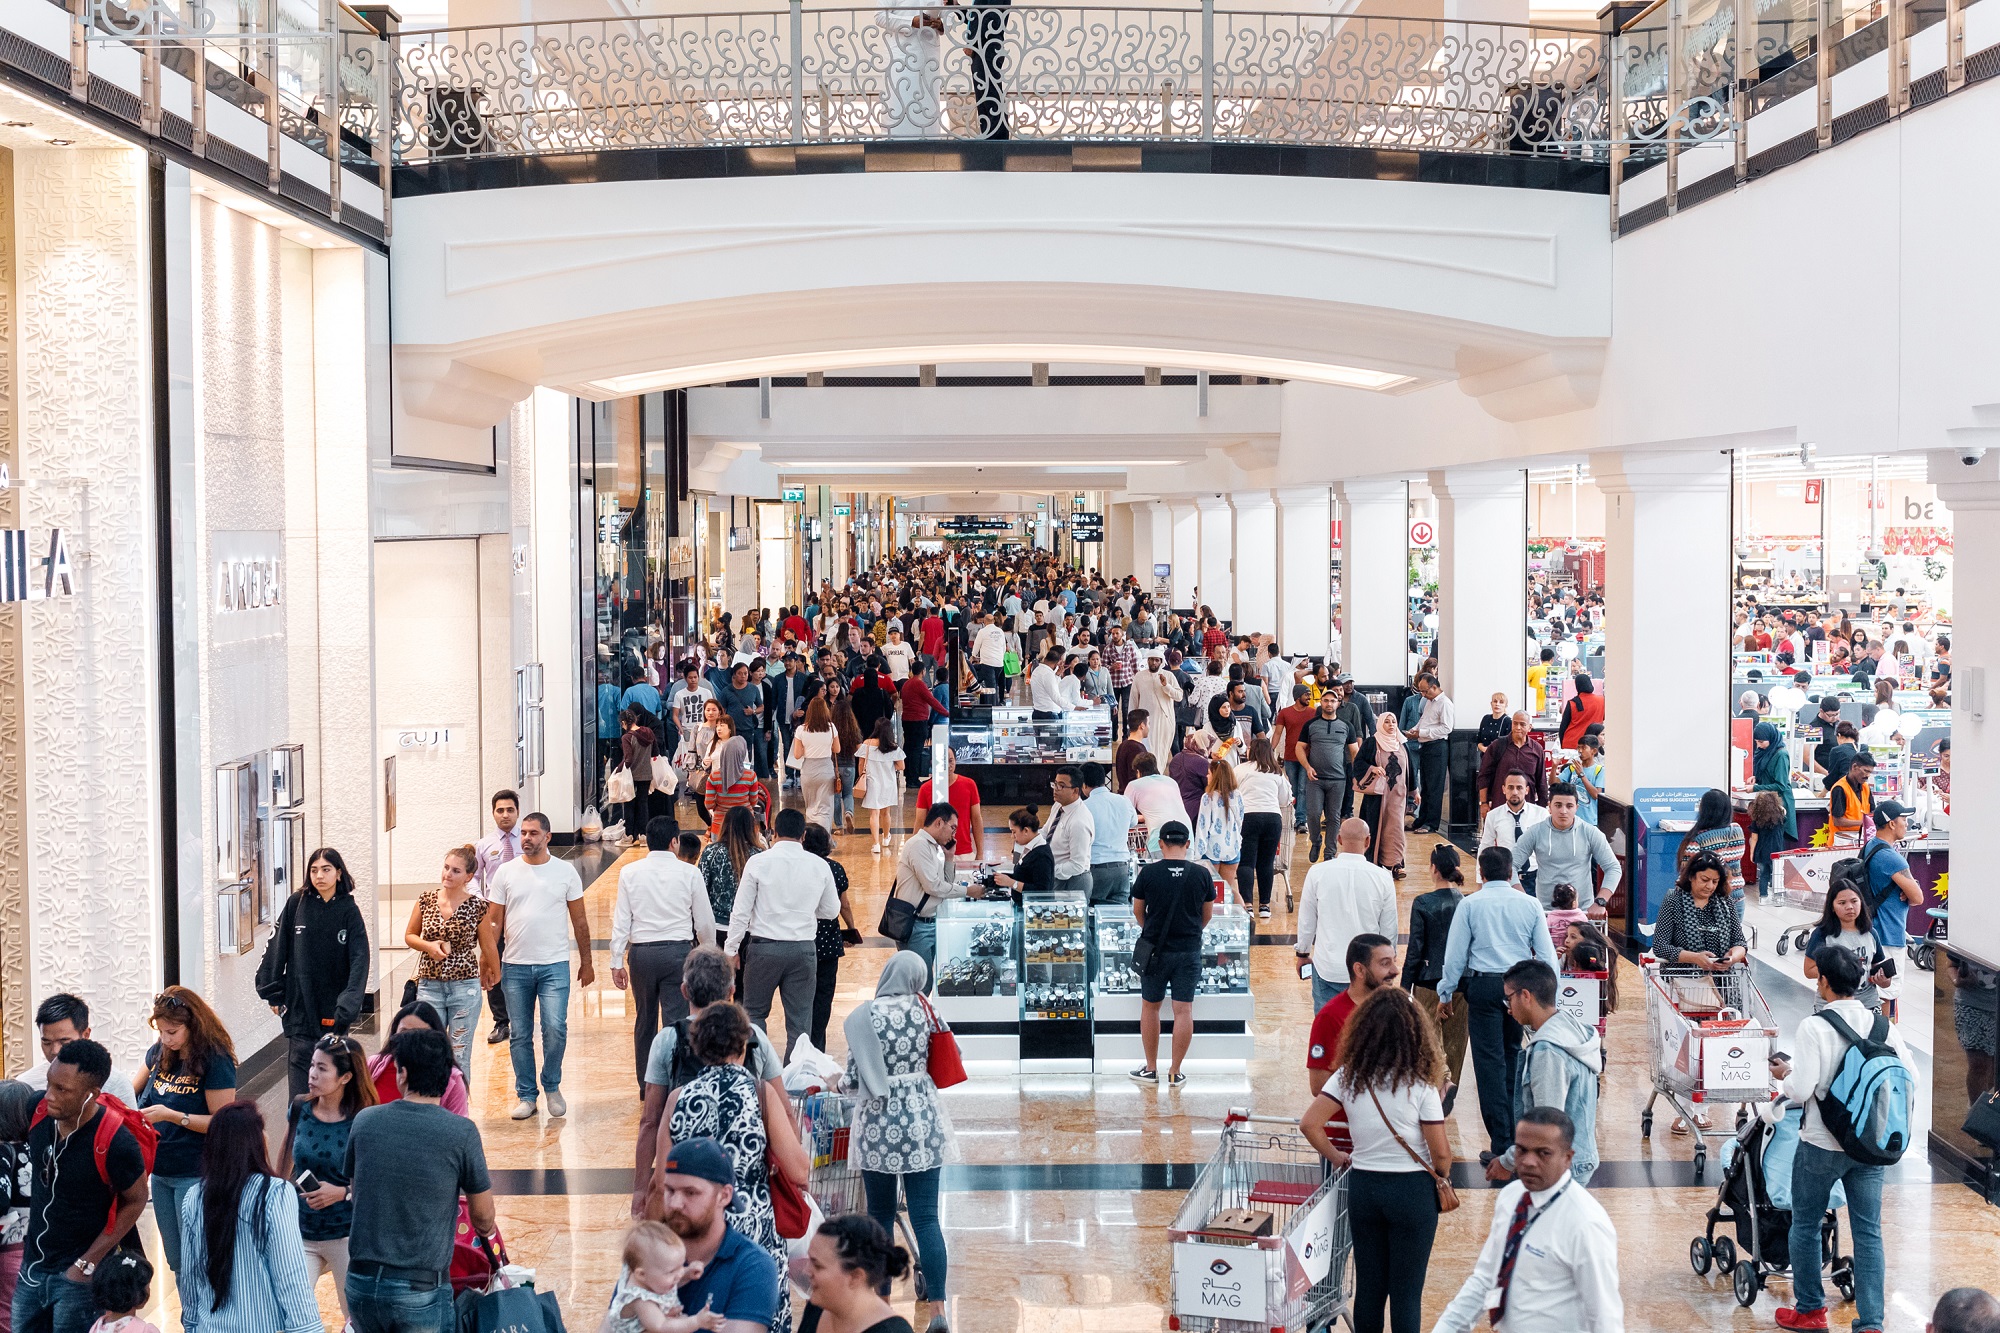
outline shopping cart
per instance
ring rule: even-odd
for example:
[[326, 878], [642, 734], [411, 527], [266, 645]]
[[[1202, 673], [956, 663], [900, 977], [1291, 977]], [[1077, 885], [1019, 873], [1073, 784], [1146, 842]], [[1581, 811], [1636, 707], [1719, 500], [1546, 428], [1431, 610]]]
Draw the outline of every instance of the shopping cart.
[[1779, 894], [1790, 909], [1802, 913], [1804, 919], [1786, 925], [1781, 929], [1774, 947], [1780, 957], [1793, 948], [1803, 954], [1810, 936], [1822, 918], [1827, 896], [1824, 888], [1784, 888]]
[[1580, 1021], [1594, 1025], [1601, 1041], [1605, 1038], [1608, 1026], [1610, 973], [1606, 971], [1572, 971], [1566, 969], [1559, 974], [1558, 1007], [1569, 1012]]
[[[793, 1109], [800, 1136], [811, 1163], [808, 1191], [826, 1217], [867, 1212], [865, 1191], [860, 1171], [850, 1162], [850, 1146], [856, 1099], [844, 1093], [818, 1091], [792, 1095]], [[899, 1194], [895, 1227], [910, 1255], [918, 1252], [907, 1218], [907, 1210]], [[926, 1283], [920, 1268], [912, 1267], [916, 1300], [928, 1300]]]
[[[1350, 1238], [1346, 1201], [1346, 1171], [1334, 1171], [1308, 1142], [1294, 1121], [1231, 1110], [1225, 1120], [1221, 1144], [1194, 1184], [1170, 1227], [1174, 1293], [1168, 1328], [1189, 1333], [1315, 1333], [1330, 1328], [1336, 1316], [1352, 1328], [1348, 1297]], [[1234, 1209], [1270, 1214], [1270, 1223], [1258, 1236], [1215, 1228], [1218, 1215]]]
[[1774, 1095], [1768, 1065], [1772, 1042], [1779, 1031], [1769, 1008], [1745, 965], [1720, 973], [1666, 971], [1656, 966], [1644, 970], [1653, 1090], [1642, 1114], [1642, 1136], [1650, 1139], [1654, 1104], [1663, 1094], [1694, 1135], [1694, 1177], [1701, 1183], [1707, 1161], [1707, 1145], [1695, 1114], [1702, 1105], [1736, 1103], [1739, 1122], [1747, 1116], [1750, 1103], [1770, 1101]]

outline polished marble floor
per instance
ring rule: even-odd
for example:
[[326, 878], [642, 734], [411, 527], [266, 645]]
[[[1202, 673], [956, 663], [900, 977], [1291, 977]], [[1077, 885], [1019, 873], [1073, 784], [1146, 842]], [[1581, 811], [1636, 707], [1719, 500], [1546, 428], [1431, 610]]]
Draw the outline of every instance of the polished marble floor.
[[[1230, 1108], [1295, 1118], [1305, 1107], [1304, 1046], [1310, 1015], [1309, 989], [1291, 966], [1291, 916], [1280, 904], [1253, 947], [1252, 989], [1258, 1003], [1246, 1068], [1194, 1071], [1182, 1092], [1140, 1088], [1122, 1076], [1074, 1074], [979, 1077], [945, 1094], [964, 1164], [948, 1173], [945, 1208], [954, 1326], [970, 1333], [1148, 1333], [1165, 1328], [1170, 1291], [1168, 1227], [1195, 1170], [1214, 1152]], [[566, 1119], [510, 1122], [511, 1076], [503, 1045], [477, 1047], [471, 1096], [496, 1181], [502, 1226], [514, 1258], [536, 1269], [541, 1287], [558, 1292], [572, 1333], [592, 1333], [617, 1273], [637, 1113], [626, 997], [610, 989], [603, 955], [615, 889], [616, 865], [586, 895], [600, 959], [598, 985], [573, 991], [565, 1089], [571, 1108]], [[1621, 1010], [1612, 1017], [1599, 1139], [1606, 1165], [1594, 1190], [1618, 1228], [1629, 1329], [1769, 1328], [1781, 1281], [1749, 1311], [1738, 1308], [1724, 1278], [1694, 1276], [1686, 1252], [1716, 1191], [1692, 1184], [1691, 1143], [1666, 1133], [1667, 1114], [1650, 1142], [1640, 1136], [1640, 1113], [1650, 1091], [1638, 973], [1623, 964]], [[2000, 1214], [1958, 1183], [1932, 1183], [1928, 1168], [1913, 1156], [1887, 1191], [1890, 1329], [1919, 1333], [1936, 1294], [1956, 1284], [2000, 1286]], [[1425, 1299], [1427, 1328], [1471, 1266], [1490, 1218], [1489, 1194], [1472, 1190], [1464, 1208], [1442, 1220]], [[865, 833], [835, 840], [855, 890], [858, 919], [872, 924], [893, 874], [893, 853], [873, 856]], [[833, 1041], [839, 1055], [838, 1017], [871, 990], [887, 950], [853, 949], [843, 962]], [[1484, 1147], [1470, 1066], [1450, 1134], [1461, 1160]], [[989, 808], [986, 845], [998, 857], [1003, 813]], [[1803, 989], [1773, 997], [1783, 1011], [1804, 1013]], [[339, 1328], [330, 1280], [319, 1290], [329, 1328]], [[1430, 886], [1420, 868], [1402, 886], [1403, 903]], [[1409, 862], [1421, 867], [1431, 839], [1413, 836]], [[913, 1301], [906, 1288], [896, 1296], [907, 1314]], [[264, 1094], [275, 1112], [283, 1089]], [[1842, 1329], [1852, 1309], [1834, 1312]]]

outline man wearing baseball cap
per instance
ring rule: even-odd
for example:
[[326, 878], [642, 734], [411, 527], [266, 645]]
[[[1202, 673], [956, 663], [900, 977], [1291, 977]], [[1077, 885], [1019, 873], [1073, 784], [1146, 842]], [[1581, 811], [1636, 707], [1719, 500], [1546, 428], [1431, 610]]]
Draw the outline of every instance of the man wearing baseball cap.
[[[1909, 808], [1894, 800], [1884, 800], [1874, 807], [1875, 834], [1863, 849], [1862, 859], [1867, 871], [1869, 907], [1876, 939], [1885, 952], [1893, 954], [1903, 949], [1907, 942], [1907, 909], [1923, 901], [1923, 894], [1898, 843], [1909, 835]], [[1883, 1009], [1893, 1020], [1897, 1015], [1897, 1001], [1885, 993]]]
[[[1158, 829], [1160, 859], [1143, 867], [1131, 891], [1132, 914], [1139, 925], [1142, 950], [1135, 948], [1134, 970], [1138, 972], [1141, 995], [1141, 1038], [1146, 1062], [1129, 1076], [1141, 1085], [1160, 1086], [1157, 1060], [1160, 1037], [1160, 1008], [1171, 988], [1174, 1011], [1171, 1065], [1165, 1083], [1170, 1088], [1182, 1088], [1187, 1080], [1181, 1069], [1193, 1036], [1193, 1004], [1201, 972], [1201, 940], [1215, 907], [1215, 884], [1209, 868], [1187, 858], [1191, 834], [1186, 824], [1172, 819]], [[1139, 953], [1148, 954], [1144, 966], [1137, 965]]]
[[723, 1317], [725, 1333], [751, 1333], [772, 1328], [781, 1296], [780, 1275], [774, 1258], [727, 1222], [726, 1213], [736, 1185], [731, 1157], [715, 1139], [703, 1137], [675, 1143], [662, 1158], [655, 1183], [663, 1222], [684, 1242], [689, 1263], [703, 1265], [699, 1277], [677, 1289], [682, 1308], [693, 1315], [711, 1307]]

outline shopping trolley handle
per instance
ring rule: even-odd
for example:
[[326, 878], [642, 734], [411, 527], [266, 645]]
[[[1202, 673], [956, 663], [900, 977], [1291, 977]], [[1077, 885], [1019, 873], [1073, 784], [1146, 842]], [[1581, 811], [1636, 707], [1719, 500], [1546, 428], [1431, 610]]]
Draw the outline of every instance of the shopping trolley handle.
[[1254, 1114], [1246, 1108], [1232, 1107], [1227, 1112], [1224, 1122], [1225, 1128], [1241, 1124], [1257, 1124], [1280, 1125], [1296, 1128], [1299, 1122], [1291, 1117]]

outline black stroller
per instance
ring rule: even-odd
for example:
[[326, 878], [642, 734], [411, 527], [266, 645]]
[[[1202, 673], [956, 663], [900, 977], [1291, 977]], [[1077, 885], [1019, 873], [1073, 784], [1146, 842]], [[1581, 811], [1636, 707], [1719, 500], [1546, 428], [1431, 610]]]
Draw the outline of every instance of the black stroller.
[[[1690, 1261], [1695, 1273], [1706, 1276], [1714, 1267], [1731, 1276], [1735, 1298], [1745, 1309], [1753, 1305], [1768, 1276], [1789, 1274], [1791, 1210], [1774, 1205], [1766, 1166], [1774, 1157], [1788, 1175], [1779, 1187], [1779, 1196], [1789, 1202], [1789, 1165], [1799, 1139], [1802, 1114], [1800, 1108], [1779, 1103], [1763, 1114], [1751, 1114], [1736, 1133], [1734, 1150], [1719, 1187], [1717, 1201], [1707, 1214], [1706, 1233], [1691, 1240]], [[1838, 1214], [1831, 1206], [1821, 1222], [1821, 1260], [1843, 1300], [1851, 1300], [1854, 1288], [1853, 1259], [1840, 1253]], [[1721, 1224], [1733, 1224], [1734, 1235], [1716, 1233]]]

